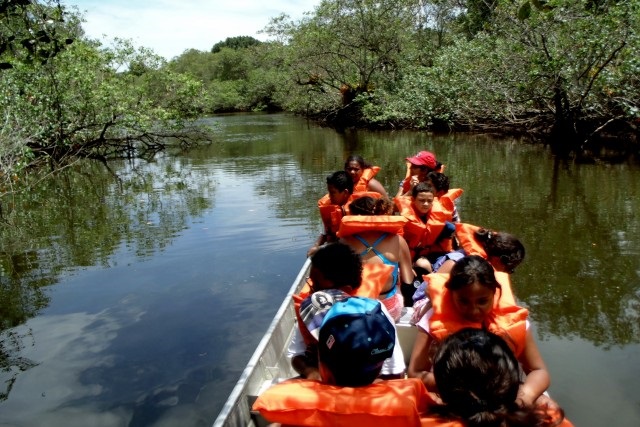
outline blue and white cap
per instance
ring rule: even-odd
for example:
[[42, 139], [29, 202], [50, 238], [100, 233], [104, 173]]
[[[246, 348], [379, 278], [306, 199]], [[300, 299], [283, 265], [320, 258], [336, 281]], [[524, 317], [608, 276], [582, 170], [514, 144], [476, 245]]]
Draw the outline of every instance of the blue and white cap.
[[324, 316], [319, 333], [319, 362], [324, 365], [333, 377], [333, 382], [337, 385], [355, 387], [371, 384], [380, 373], [384, 360], [392, 356], [395, 344], [395, 327], [392, 322], [383, 311], [379, 300], [369, 298], [349, 297], [349, 298], [335, 302]]

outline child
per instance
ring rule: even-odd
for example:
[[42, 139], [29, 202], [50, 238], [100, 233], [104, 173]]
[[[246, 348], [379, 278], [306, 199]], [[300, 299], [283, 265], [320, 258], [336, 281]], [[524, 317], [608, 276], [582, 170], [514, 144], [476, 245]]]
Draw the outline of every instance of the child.
[[562, 421], [563, 426], [571, 425], [564, 417], [563, 411], [559, 408], [522, 406], [517, 403], [520, 381], [520, 373], [518, 362], [506, 342], [495, 334], [479, 329], [466, 328], [446, 338], [435, 357], [433, 372], [442, 404], [431, 408], [432, 411], [449, 418], [458, 418], [468, 427], [491, 425], [510, 427], [540, 426], [549, 427], [559, 425]]
[[350, 202], [360, 197], [367, 196], [378, 198], [383, 196], [380, 193], [371, 191], [358, 192], [354, 192], [354, 184], [349, 174], [345, 171], [336, 171], [326, 178], [328, 193], [318, 201], [318, 206], [323, 224], [324, 228], [324, 232], [320, 235], [312, 247], [308, 250], [307, 255], [309, 258], [323, 243], [334, 242], [337, 240], [336, 234], [338, 230], [343, 216], [349, 214], [349, 206]]
[[403, 232], [404, 237], [408, 244], [411, 252], [411, 256], [415, 267], [423, 268], [425, 272], [431, 272], [431, 268], [430, 264], [426, 259], [422, 260], [421, 252], [428, 233], [427, 225], [428, 219], [436, 197], [435, 189], [426, 183], [418, 183], [412, 190], [412, 194], [410, 198], [403, 196], [394, 199], [396, 205], [401, 215], [410, 220], [405, 226]]
[[462, 190], [456, 190], [452, 196], [446, 195], [438, 199], [434, 188], [427, 183], [419, 183], [413, 188], [411, 197], [396, 197], [394, 200], [399, 209], [401, 215], [409, 220], [404, 229], [404, 236], [412, 253], [413, 267], [419, 277], [432, 271], [431, 263], [435, 261], [438, 257], [453, 251], [452, 234], [455, 227], [451, 221], [455, 206], [453, 199], [461, 194]]
[[[450, 186], [449, 177], [443, 173], [432, 171], [427, 174], [427, 180], [436, 191], [436, 197], [440, 198], [446, 195], [451, 191], [453, 193], [457, 190], [450, 190]], [[454, 199], [454, 207], [452, 214], [452, 222], [459, 223], [460, 219], [456, 204]], [[457, 198], [458, 197], [453, 197], [453, 199]]]
[[387, 359], [392, 358], [396, 347], [397, 336], [394, 323], [380, 302], [374, 299], [355, 297], [348, 297], [336, 301], [329, 307], [323, 310], [327, 312], [323, 317], [318, 334], [318, 363], [322, 381], [329, 384], [351, 387], [358, 387], [373, 383], [382, 373]]
[[370, 191], [379, 193], [384, 198], [388, 198], [388, 195], [382, 184], [374, 177], [379, 171], [381, 167], [369, 165], [360, 155], [351, 155], [346, 160], [344, 166], [345, 171], [350, 175], [354, 184], [354, 192]]
[[433, 272], [445, 273], [449, 273], [457, 261], [467, 255], [479, 255], [488, 260], [493, 267], [498, 271], [513, 273], [516, 267], [524, 260], [525, 252], [525, 248], [519, 239], [515, 236], [507, 232], [494, 231], [464, 223], [458, 223], [456, 226], [456, 236], [461, 248], [440, 257], [433, 264]]
[[401, 283], [413, 283], [415, 274], [412, 268], [411, 257], [409, 248], [401, 233], [406, 220], [399, 216], [391, 216], [392, 203], [385, 198], [375, 199], [365, 196], [354, 200], [350, 205], [350, 216], [345, 216], [338, 233], [341, 242], [345, 243], [360, 255], [365, 264], [377, 263], [393, 266], [392, 274], [386, 280], [378, 297], [396, 321], [401, 317], [404, 305], [404, 299], [399, 289]]
[[413, 188], [419, 183], [427, 181], [427, 174], [432, 171], [443, 172], [443, 165], [437, 161], [435, 155], [428, 151], [420, 151], [416, 156], [406, 158], [406, 160], [409, 164], [409, 170], [406, 177], [401, 181], [396, 197], [403, 196], [410, 196]]
[[347, 172], [343, 171], [336, 171], [327, 177], [326, 180], [328, 193], [318, 201], [318, 206], [323, 224], [324, 228], [324, 232], [320, 235], [314, 244], [307, 252], [307, 256], [311, 256], [323, 244], [337, 240], [336, 235], [342, 216], [346, 214], [346, 206], [352, 195], [354, 186], [351, 178]]
[[445, 337], [466, 327], [472, 327], [486, 329], [499, 335], [511, 346], [525, 373], [526, 377], [518, 392], [518, 401], [523, 406], [532, 406], [548, 387], [550, 382], [549, 375], [534, 338], [528, 329], [527, 310], [515, 305], [510, 294], [508, 298], [502, 298], [503, 290], [494, 273], [494, 269], [489, 262], [480, 256], [473, 255], [462, 258], [454, 265], [450, 275], [432, 274], [427, 276], [429, 296], [433, 307], [417, 322], [418, 331], [407, 374], [411, 377], [421, 378], [430, 391], [437, 391], [434, 375], [431, 370], [433, 350]]
[[[312, 320], [324, 310], [331, 307], [335, 302], [343, 300], [360, 287], [362, 282], [362, 260], [349, 246], [342, 243], [331, 243], [318, 249], [311, 258], [310, 281], [310, 295], [301, 302], [297, 311], [298, 325], [288, 349], [288, 355], [291, 359], [292, 366], [302, 377], [312, 379], [321, 380], [317, 357], [317, 347], [318, 343], [317, 328], [313, 327]], [[396, 346], [392, 357], [386, 360], [382, 369], [382, 375], [389, 377], [403, 375], [405, 370], [404, 357], [400, 346]], [[390, 318], [388, 311], [382, 306], [383, 312]]]
[[[305, 319], [304, 323], [316, 337], [317, 357], [320, 375], [316, 380], [294, 378], [273, 385], [261, 393], [252, 406], [252, 410], [258, 412], [267, 422], [276, 423], [268, 426], [387, 426], [420, 426], [420, 413], [425, 413], [429, 402], [424, 384], [416, 378], [406, 379], [403, 373], [397, 379], [380, 381], [386, 365], [399, 348], [395, 327], [381, 303], [377, 299], [343, 296], [337, 297], [338, 290], [332, 289], [314, 293], [312, 298], [322, 293], [332, 294], [337, 296], [331, 304], [327, 304], [328, 299], [322, 299], [322, 306], [315, 307], [315, 314]], [[259, 421], [256, 425], [265, 425]]]

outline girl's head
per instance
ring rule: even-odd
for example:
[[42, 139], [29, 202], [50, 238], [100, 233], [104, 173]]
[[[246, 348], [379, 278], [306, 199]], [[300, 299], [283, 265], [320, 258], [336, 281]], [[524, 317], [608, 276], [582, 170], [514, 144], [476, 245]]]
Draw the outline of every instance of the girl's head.
[[503, 271], [511, 274], [519, 264], [523, 261], [525, 254], [525, 250], [523, 245], [518, 238], [511, 234], [503, 232], [496, 232], [481, 228], [475, 232], [476, 239], [483, 244], [490, 262], [498, 271]]
[[427, 179], [427, 175], [430, 171], [434, 171], [440, 169], [442, 165], [441, 163], [437, 161], [435, 156], [433, 153], [426, 151], [421, 151], [416, 155], [412, 157], [405, 158], [410, 164], [410, 175], [417, 175], [420, 181], [424, 181]]
[[493, 268], [489, 262], [480, 256], [472, 255], [463, 258], [456, 262], [451, 271], [449, 279], [445, 286], [450, 291], [454, 307], [459, 315], [466, 320], [475, 323], [482, 323], [486, 317], [493, 309], [496, 290], [501, 290], [501, 286], [496, 279]]
[[516, 403], [520, 382], [519, 367], [518, 362], [506, 342], [498, 336], [485, 330], [468, 328], [451, 335], [445, 339], [435, 356], [433, 370], [439, 393], [444, 405], [436, 409], [444, 415], [461, 418], [467, 426], [538, 426], [545, 425], [541, 415], [530, 409], [520, 409]]
[[428, 214], [432, 207], [436, 195], [435, 191], [432, 186], [425, 182], [420, 182], [413, 187], [412, 192], [412, 201], [415, 211], [422, 215]]
[[355, 290], [361, 285], [362, 275], [362, 261], [359, 255], [354, 252], [348, 245], [337, 242], [322, 246], [311, 258], [311, 264], [310, 277], [312, 281], [314, 290], [341, 288], [348, 286]]
[[371, 167], [361, 156], [357, 155], [350, 155], [346, 160], [344, 166], [345, 171], [348, 173], [354, 183], [357, 183], [361, 176], [365, 168]]
[[368, 196], [360, 197], [353, 201], [349, 206], [349, 210], [352, 215], [390, 215], [393, 209], [393, 204], [388, 200], [384, 198], [375, 198]]

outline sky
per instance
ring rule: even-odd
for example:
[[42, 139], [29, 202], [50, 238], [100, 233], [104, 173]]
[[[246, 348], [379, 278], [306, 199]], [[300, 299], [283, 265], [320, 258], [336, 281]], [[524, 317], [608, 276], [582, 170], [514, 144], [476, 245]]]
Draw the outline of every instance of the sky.
[[60, 0], [66, 6], [76, 6], [85, 17], [84, 30], [88, 37], [108, 41], [116, 37], [120, 38], [131, 39], [135, 45], [147, 47], [169, 60], [189, 49], [209, 51], [216, 42], [223, 41], [228, 37], [250, 36], [263, 41], [267, 39], [266, 34], [258, 34], [269, 22], [271, 18], [285, 13], [295, 20], [302, 18], [305, 12], [312, 12], [321, 0]]

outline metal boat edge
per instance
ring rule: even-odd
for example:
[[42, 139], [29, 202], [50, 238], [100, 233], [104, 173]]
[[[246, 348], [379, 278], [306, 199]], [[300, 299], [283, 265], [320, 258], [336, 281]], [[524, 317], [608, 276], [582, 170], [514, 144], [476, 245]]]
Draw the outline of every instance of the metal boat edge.
[[270, 385], [284, 379], [297, 376], [285, 354], [295, 325], [295, 314], [292, 301], [292, 296], [302, 289], [310, 268], [310, 261], [308, 257], [289, 290], [269, 327], [262, 338], [217, 418], [213, 423], [213, 427], [246, 427], [257, 426], [251, 416], [251, 406], [261, 391]]

